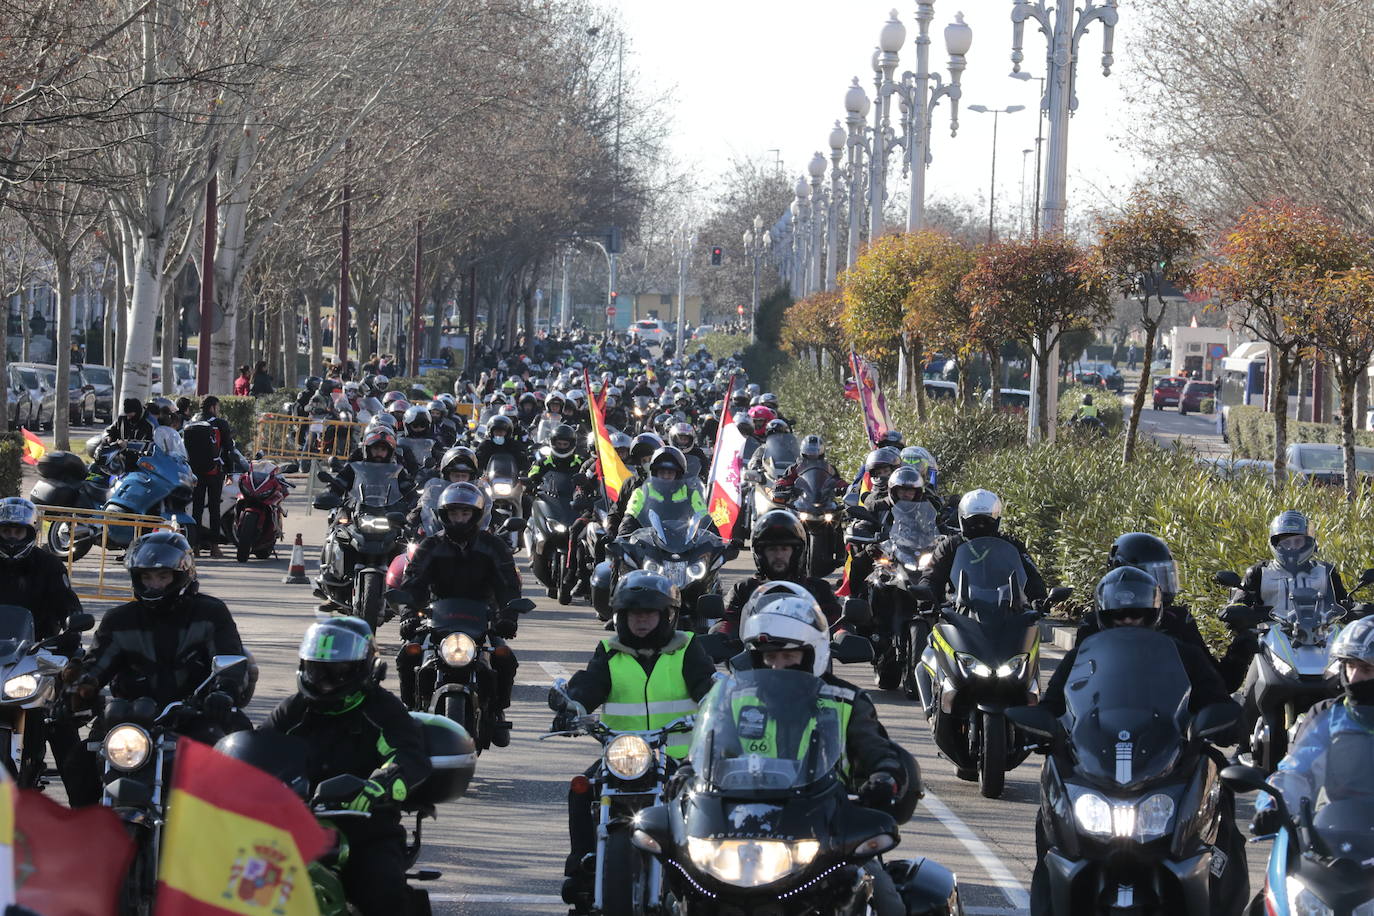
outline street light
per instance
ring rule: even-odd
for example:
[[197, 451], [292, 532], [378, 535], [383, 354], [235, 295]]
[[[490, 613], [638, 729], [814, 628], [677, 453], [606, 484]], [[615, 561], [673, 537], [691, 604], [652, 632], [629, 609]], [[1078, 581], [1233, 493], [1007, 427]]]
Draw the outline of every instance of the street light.
[[860, 179], [865, 145], [865, 120], [871, 103], [855, 76], [846, 94], [844, 103], [847, 114], [849, 161], [849, 223], [846, 268], [852, 267], [857, 258], [861, 230], [860, 221], [859, 190], [862, 183]]
[[745, 256], [753, 258], [753, 276], [750, 318], [750, 341], [751, 345], [757, 342], [756, 329], [756, 317], [759, 305], [759, 294], [760, 274], [763, 256], [772, 246], [771, 234], [763, 229], [764, 224], [761, 216], [755, 215], [752, 230], [746, 230], [742, 238]]
[[887, 146], [891, 98], [895, 88], [893, 76], [899, 63], [899, 53], [906, 40], [906, 28], [897, 17], [897, 10], [893, 9], [880, 31], [878, 44], [872, 56], [876, 100], [870, 160], [869, 203], [869, 241], [876, 240], [882, 233], [884, 224], [883, 212], [886, 184]]
[[1025, 106], [1021, 105], [1014, 105], [1001, 109], [990, 109], [982, 105], [971, 105], [968, 110], [979, 113], [992, 113], [994, 117], [994, 130], [992, 144], [992, 161], [990, 185], [990, 205], [988, 235], [988, 243], [992, 245], [995, 235], [995, 194], [998, 124], [998, 120], [1001, 113], [1011, 114], [1024, 110]]
[[1023, 71], [1015, 71], [1010, 74], [1012, 78], [1025, 82], [1035, 79], [1039, 84], [1039, 94], [1037, 98], [1037, 133], [1034, 150], [1036, 158], [1033, 195], [1034, 199], [1031, 222], [1032, 238], [1038, 239], [1040, 234], [1039, 219], [1041, 196], [1041, 157], [1043, 141], [1043, 128], [1046, 103], [1045, 92], [1045, 78], [1035, 77]]
[[1026, 173], [1029, 155], [1036, 150], [1027, 148], [1023, 150], [1023, 166], [1021, 176], [1020, 194], [1021, 198], [1018, 225], [1018, 237], [1024, 241], [1026, 230]]
[[840, 270], [838, 262], [838, 223], [840, 194], [839, 185], [842, 176], [841, 165], [848, 135], [838, 119], [828, 138], [828, 142], [831, 150], [830, 199], [827, 218], [826, 265], [824, 286], [827, 291], [833, 288]]
[[809, 294], [821, 289], [821, 253], [822, 211], [825, 206], [823, 194], [823, 183], [826, 167], [825, 155], [817, 151], [808, 165], [808, 172], [810, 179], [812, 206], [810, 245], [810, 255], [805, 286], [805, 293]]

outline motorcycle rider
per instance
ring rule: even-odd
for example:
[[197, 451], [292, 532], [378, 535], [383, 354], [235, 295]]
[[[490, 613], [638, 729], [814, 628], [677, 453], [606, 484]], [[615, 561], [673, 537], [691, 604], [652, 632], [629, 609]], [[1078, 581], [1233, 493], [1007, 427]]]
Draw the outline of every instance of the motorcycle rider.
[[938, 515], [944, 509], [944, 504], [937, 496], [926, 489], [924, 476], [918, 468], [907, 465], [903, 465], [892, 472], [886, 482], [885, 492], [881, 495], [875, 490], [865, 495], [861, 503], [883, 521], [885, 529], [894, 504], [902, 501], [927, 502]]
[[805, 528], [794, 513], [779, 507], [766, 513], [756, 520], [751, 533], [750, 548], [756, 568], [755, 574], [736, 583], [730, 591], [722, 620], [714, 629], [719, 632], [733, 634], [738, 632], [742, 610], [758, 588], [772, 581], [789, 581], [803, 586], [814, 598], [829, 624], [837, 622], [842, 614], [841, 605], [828, 579], [807, 575], [807, 544]]
[[[552, 731], [571, 730], [577, 718], [602, 706], [601, 723], [618, 731], [649, 731], [693, 713], [714, 682], [715, 666], [692, 633], [676, 630], [676, 608], [679, 603], [678, 588], [661, 575], [635, 570], [620, 579], [611, 598], [616, 634], [600, 641], [585, 669], [573, 674], [565, 690], [572, 703], [553, 693], [549, 703], [557, 711]], [[579, 912], [587, 910], [593, 874], [583, 863], [596, 847], [594, 806], [599, 800], [570, 788], [568, 795], [568, 824], [571, 849], [566, 861], [563, 899]], [[683, 760], [690, 744], [690, 733], [671, 735], [665, 753], [674, 760]], [[584, 775], [591, 776], [598, 767], [595, 763]]]
[[465, 446], [453, 446], [445, 451], [441, 459], [439, 467], [439, 474], [441, 479], [448, 483], [454, 483], [474, 481], [480, 476], [480, 471], [475, 454], [472, 449]]
[[[689, 502], [693, 513], [700, 514], [706, 513], [705, 501], [698, 489], [685, 481], [686, 463], [680, 451], [673, 446], [664, 446], [654, 454], [649, 464], [649, 475], [655, 479], [665, 481], [677, 481], [681, 485], [669, 496], [669, 501], [676, 503]], [[624, 538], [640, 527], [642, 523], [638, 516], [645, 506], [660, 500], [652, 488], [642, 485], [635, 489], [626, 507], [625, 513], [617, 529], [617, 538]], [[704, 528], [713, 532], [717, 530], [714, 522], [708, 515]]]
[[608, 530], [613, 532], [618, 529], [624, 518], [630, 501], [635, 493], [649, 475], [649, 463], [656, 453], [665, 446], [658, 434], [645, 432], [634, 437], [631, 441], [627, 466], [634, 476], [622, 486], [615, 504], [608, 516]]
[[[507, 541], [480, 527], [489, 503], [487, 495], [472, 483], [456, 483], [444, 488], [437, 510], [444, 532], [424, 538], [407, 566], [401, 589], [410, 593], [413, 602], [403, 610], [399, 626], [402, 639], [411, 641], [419, 630], [424, 610], [432, 599], [461, 598], [485, 602], [497, 609], [489, 630], [493, 650], [489, 657], [498, 682], [493, 704], [495, 716], [492, 743], [500, 748], [510, 744], [510, 725], [505, 716], [519, 663], [504, 640], [516, 637], [519, 616], [507, 607], [521, 596], [521, 582]], [[396, 658], [401, 697], [407, 708], [414, 706], [416, 656], [407, 654], [404, 647]]]
[[881, 496], [885, 491], [887, 479], [895, 469], [902, 464], [899, 450], [892, 446], [878, 446], [869, 452], [857, 477], [850, 485], [845, 498], [846, 505], [859, 505], [867, 493], [875, 491]]
[[827, 472], [833, 489], [837, 492], [843, 492], [849, 485], [832, 462], [827, 461], [824, 441], [820, 435], [811, 434], [803, 438], [799, 452], [799, 457], [783, 474], [775, 484], [775, 494], [784, 495], [793, 488], [801, 473], [815, 467], [823, 467]]
[[696, 457], [703, 476], [710, 470], [710, 459], [705, 451], [697, 442], [696, 432], [691, 423], [684, 421], [673, 424], [669, 431], [668, 443], [679, 449], [686, 458]]
[[408, 408], [404, 415], [404, 436], [411, 440], [429, 441], [431, 445], [428, 451], [410, 449], [400, 450], [400, 457], [412, 476], [417, 475], [422, 468], [433, 466], [440, 453], [440, 447], [435, 439], [432, 421], [428, 408], [421, 404], [415, 404]]
[[1021, 542], [999, 529], [1004, 506], [998, 495], [985, 489], [977, 489], [965, 493], [958, 504], [958, 532], [941, 536], [933, 549], [930, 568], [923, 572], [921, 584], [930, 588], [937, 601], [943, 601], [950, 583], [950, 575], [958, 548], [968, 541], [983, 537], [995, 537], [1006, 541], [1014, 546], [1020, 555], [1027, 579], [1025, 586], [1025, 597], [1032, 600], [1045, 599], [1048, 593], [1040, 573]]
[[[395, 435], [389, 427], [377, 426], [367, 431], [363, 439], [361, 460], [370, 463], [392, 464], [396, 462], [399, 466], [398, 483], [401, 493], [407, 497], [413, 492], [414, 484], [411, 476], [399, 459]], [[351, 491], [354, 483], [355, 471], [351, 461], [342, 467], [329, 487], [337, 493], [343, 494]]]
[[[84, 669], [75, 682], [77, 697], [89, 702], [103, 686], [110, 685], [112, 696], [128, 699], [150, 697], [160, 711], [169, 703], [187, 698], [211, 673], [211, 659], [218, 655], [247, 655], [228, 607], [221, 600], [200, 592], [190, 545], [183, 535], [170, 531], [157, 531], [141, 536], [129, 549], [125, 561], [135, 598], [106, 612], [101, 618]], [[102, 795], [97, 755], [78, 744], [69, 756], [68, 797], [73, 806], [97, 803]], [[250, 697], [257, 670], [250, 663], [249, 679], [239, 699], [242, 704]], [[104, 733], [103, 723], [99, 722], [92, 728], [92, 739]], [[249, 727], [245, 717], [240, 725]]]
[[1316, 559], [1318, 544], [1307, 516], [1298, 510], [1285, 510], [1272, 518], [1269, 529], [1269, 539], [1273, 559], [1252, 565], [1242, 577], [1242, 585], [1233, 597], [1233, 601], [1250, 605], [1282, 609], [1286, 606], [1287, 590], [1291, 588], [1310, 588], [1322, 594], [1329, 586], [1333, 599], [1340, 604], [1349, 597], [1334, 564]]
[[335, 824], [349, 842], [349, 856], [342, 866], [341, 877], [348, 901], [365, 916], [403, 916], [411, 912], [412, 892], [406, 882], [406, 834], [401, 822], [399, 806], [432, 770], [421, 728], [398, 699], [378, 684], [375, 674], [376, 648], [369, 626], [360, 618], [336, 617], [316, 622], [307, 629], [298, 649], [297, 692], [281, 701], [262, 728], [304, 739], [308, 748], [307, 773], [312, 785], [346, 773], [366, 780], [363, 790], [340, 807], [369, 814], [366, 818], [338, 818]]
[[142, 403], [138, 398], [127, 397], [123, 399], [121, 414], [106, 428], [102, 442], [102, 446], [112, 445], [118, 442], [152, 441], [154, 437], [153, 423], [150, 419]]
[[491, 418], [487, 426], [487, 436], [476, 448], [476, 456], [480, 467], [486, 468], [496, 454], [507, 454], [513, 456], [517, 470], [528, 467], [528, 459], [525, 444], [517, 438], [512, 420], [504, 415], [498, 415]]
[[552, 432], [549, 443], [550, 453], [541, 458], [528, 473], [526, 492], [531, 493], [538, 489], [545, 475], [550, 472], [559, 471], [575, 475], [582, 469], [586, 459], [576, 453], [577, 441], [575, 430], [569, 424], [560, 424]]
[[1094, 399], [1092, 394], [1085, 394], [1082, 399], [1082, 403], [1077, 408], [1072, 418], [1071, 422], [1077, 423], [1088, 420], [1095, 420], [1099, 419], [1099, 409], [1094, 403]]

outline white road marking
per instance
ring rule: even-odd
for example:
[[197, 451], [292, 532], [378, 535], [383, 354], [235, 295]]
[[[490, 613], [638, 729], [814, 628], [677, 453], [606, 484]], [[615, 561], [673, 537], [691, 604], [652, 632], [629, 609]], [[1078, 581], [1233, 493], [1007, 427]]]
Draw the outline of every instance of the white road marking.
[[[922, 803], [979, 862], [990, 880], [995, 884], [1014, 910], [1024, 913], [1029, 911], [1029, 895], [1025, 888], [1000, 859], [975, 833], [936, 796], [927, 790]], [[966, 908], [966, 912], [1006, 913], [1006, 911], [994, 909], [981, 911]]]
[[487, 904], [517, 904], [567, 907], [560, 897], [552, 895], [490, 894], [445, 893], [429, 893], [429, 900], [433, 902], [476, 903]]
[[548, 680], [538, 679], [524, 679], [516, 681], [519, 686], [550, 687], [554, 680], [571, 678], [573, 672], [568, 671], [563, 665], [555, 662], [541, 661], [537, 663], [547, 676]]

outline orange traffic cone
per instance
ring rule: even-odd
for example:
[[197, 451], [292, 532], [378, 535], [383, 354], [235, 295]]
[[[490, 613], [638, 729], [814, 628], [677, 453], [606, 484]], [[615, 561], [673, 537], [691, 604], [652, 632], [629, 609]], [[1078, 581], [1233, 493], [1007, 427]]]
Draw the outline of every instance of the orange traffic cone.
[[288, 572], [282, 581], [286, 584], [308, 584], [305, 572], [305, 562], [302, 535], [297, 532], [292, 549]]

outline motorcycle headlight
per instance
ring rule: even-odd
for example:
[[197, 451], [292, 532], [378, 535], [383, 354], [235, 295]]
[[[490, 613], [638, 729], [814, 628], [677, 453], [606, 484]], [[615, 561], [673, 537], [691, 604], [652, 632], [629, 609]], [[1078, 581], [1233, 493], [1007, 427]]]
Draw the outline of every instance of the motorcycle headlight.
[[828, 513], [824, 515], [824, 520], [826, 523], [830, 523], [834, 521], [835, 517], [833, 513]]
[[706, 562], [698, 560], [687, 566], [687, 575], [690, 580], [695, 580], [703, 578], [707, 573], [708, 570]]
[[552, 522], [550, 526], [553, 532], [562, 534], [567, 532], [567, 527], [561, 523], [557, 522]]
[[106, 734], [103, 744], [104, 756], [116, 769], [127, 772], [139, 769], [147, 760], [151, 751], [151, 739], [144, 729], [135, 725], [125, 724], [116, 727]]
[[1274, 652], [1268, 655], [1277, 673], [1285, 677], [1290, 676], [1294, 673], [1294, 666], [1278, 652]]
[[920, 570], [918, 564], [906, 563], [904, 562], [902, 565], [906, 570], [912, 572], [916, 572]]
[[616, 737], [607, 745], [604, 754], [605, 763], [613, 774], [624, 780], [636, 780], [648, 771], [653, 759], [652, 752], [647, 742], [639, 735], [625, 734]]
[[1100, 837], [1132, 838], [1138, 842], [1148, 842], [1167, 835], [1171, 827], [1175, 812], [1175, 803], [1170, 795], [1159, 793], [1149, 796], [1142, 801], [1111, 801], [1089, 790], [1079, 790], [1073, 806], [1076, 821], [1083, 832]]
[[440, 644], [439, 652], [444, 663], [453, 667], [464, 667], [472, 663], [477, 653], [477, 647], [473, 639], [464, 633], [454, 633], [444, 637]]
[[1029, 661], [1029, 654], [1023, 654], [1015, 656], [995, 669], [997, 678], [1006, 678], [1017, 679], [1022, 676]]
[[1298, 877], [1290, 875], [1286, 879], [1286, 890], [1289, 898], [1290, 912], [1297, 916], [1334, 916], [1334, 911], [1301, 881]]
[[799, 512], [797, 513], [799, 520], [804, 522], [816, 520], [818, 516], [805, 512]]
[[23, 674], [6, 680], [4, 686], [4, 695], [6, 699], [15, 700], [21, 700], [29, 698], [39, 691], [40, 680], [35, 674]]
[[514, 488], [512, 484], [503, 482], [498, 482], [493, 484], [492, 488], [495, 495], [499, 497], [509, 497], [513, 492]]
[[1146, 842], [1157, 839], [1167, 834], [1171, 826], [1175, 811], [1175, 803], [1168, 794], [1158, 793], [1147, 798], [1136, 807], [1136, 839]]
[[956, 660], [966, 673], [978, 678], [988, 678], [993, 677], [994, 673], [993, 669], [969, 653], [955, 652]]
[[650, 560], [646, 559], [643, 563], [641, 568], [646, 572], [652, 574], [659, 575], [663, 574], [664, 569], [663, 564]]
[[1080, 829], [1091, 835], [1104, 837], [1111, 836], [1113, 832], [1112, 808], [1103, 797], [1092, 792], [1084, 792], [1073, 802], [1074, 815]]
[[337, 516], [336, 521], [341, 525], [349, 525], [351, 516], [346, 512], [342, 512]]
[[383, 517], [368, 517], [360, 520], [359, 527], [368, 531], [389, 531], [391, 526], [389, 521]]
[[932, 566], [933, 560], [933, 552], [926, 552], [921, 555], [917, 565], [923, 571], [928, 569]]
[[753, 888], [773, 883], [810, 864], [819, 851], [819, 842], [813, 839], [793, 841], [769, 840], [718, 840], [688, 836], [687, 852], [694, 865], [720, 881], [738, 887]]

